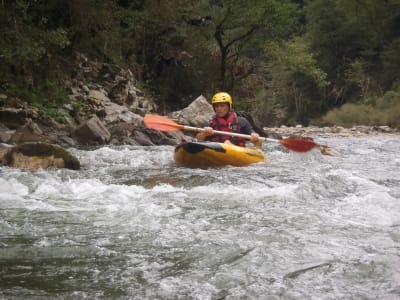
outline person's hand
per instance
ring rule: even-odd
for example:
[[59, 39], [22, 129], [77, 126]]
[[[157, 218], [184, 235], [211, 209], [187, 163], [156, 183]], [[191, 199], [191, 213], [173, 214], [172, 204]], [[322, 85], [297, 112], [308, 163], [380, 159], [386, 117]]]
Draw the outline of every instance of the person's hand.
[[251, 135], [250, 140], [255, 146], [261, 148], [262, 143], [261, 142], [260, 137], [259, 139], [259, 134], [258, 134], [254, 132]]
[[212, 135], [214, 131], [213, 130], [211, 127], [204, 127], [204, 130], [203, 131], [198, 133], [196, 137], [198, 141], [204, 141], [207, 136]]
[[213, 130], [211, 127], [204, 127], [204, 129], [203, 133], [207, 136], [212, 135], [214, 131]]

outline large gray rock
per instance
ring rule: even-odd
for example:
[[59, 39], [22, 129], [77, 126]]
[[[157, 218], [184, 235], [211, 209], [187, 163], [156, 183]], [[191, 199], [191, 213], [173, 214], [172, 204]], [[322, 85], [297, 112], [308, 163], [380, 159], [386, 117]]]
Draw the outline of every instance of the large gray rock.
[[174, 112], [170, 114], [170, 117], [180, 124], [193, 126], [196, 127], [203, 127], [208, 125], [215, 113], [212, 106], [206, 99], [204, 96], [201, 95], [193, 101], [190, 105], [183, 109], [179, 111]]
[[132, 112], [126, 107], [121, 105], [116, 104], [112, 102], [108, 102], [110, 103], [105, 104], [104, 109], [105, 107], [105, 116], [104, 121], [106, 125], [122, 122], [127, 123], [132, 123], [138, 126], [142, 123], [143, 117]]
[[103, 123], [95, 116], [90, 119], [81, 125], [75, 130], [74, 135], [82, 144], [92, 145], [95, 144], [106, 144], [110, 139], [111, 135]]
[[89, 90], [88, 95], [88, 99], [89, 99], [98, 104], [101, 104], [106, 103], [111, 101], [109, 97], [103, 92], [98, 90]]

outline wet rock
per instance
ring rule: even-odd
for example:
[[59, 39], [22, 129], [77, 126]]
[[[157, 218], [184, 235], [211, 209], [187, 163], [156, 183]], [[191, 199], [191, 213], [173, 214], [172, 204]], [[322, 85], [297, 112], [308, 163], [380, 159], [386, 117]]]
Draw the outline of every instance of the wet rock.
[[[181, 132], [180, 131], [174, 132], [162, 132], [154, 130], [149, 129], [145, 129], [142, 133], [138, 131], [134, 133], [134, 139], [137, 140], [138, 135], [144, 134], [148, 137], [150, 138], [152, 146], [153, 145], [176, 145], [182, 142], [187, 141], [191, 139], [190, 137], [186, 136]], [[142, 139], [141, 142], [145, 142]]]
[[133, 131], [132, 134], [132, 139], [136, 141], [141, 145], [148, 146], [155, 145], [152, 140], [148, 135], [141, 131]]
[[77, 158], [61, 147], [56, 145], [41, 143], [26, 143], [7, 149], [2, 147], [3, 151], [2, 161], [5, 165], [16, 168], [29, 169], [36, 169], [41, 168], [45, 169], [50, 168], [66, 168], [76, 170], [80, 170], [80, 163]]

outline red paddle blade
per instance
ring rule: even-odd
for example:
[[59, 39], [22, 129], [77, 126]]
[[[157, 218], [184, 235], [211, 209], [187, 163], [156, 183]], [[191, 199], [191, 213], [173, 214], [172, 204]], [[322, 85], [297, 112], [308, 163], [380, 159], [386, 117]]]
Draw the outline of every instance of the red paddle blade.
[[280, 144], [289, 149], [298, 152], [305, 152], [309, 151], [314, 148], [317, 144], [314, 141], [305, 139], [281, 139], [283, 140], [279, 140]]
[[157, 130], [162, 131], [175, 131], [182, 130], [184, 126], [176, 123], [173, 121], [165, 117], [157, 115], [145, 115], [143, 119], [144, 123], [148, 128]]

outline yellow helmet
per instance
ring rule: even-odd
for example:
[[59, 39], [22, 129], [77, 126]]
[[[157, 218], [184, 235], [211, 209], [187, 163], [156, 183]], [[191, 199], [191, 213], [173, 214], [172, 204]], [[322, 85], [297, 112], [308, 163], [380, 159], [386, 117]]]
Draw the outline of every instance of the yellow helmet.
[[218, 92], [220, 93], [216, 93], [212, 98], [212, 102], [211, 100], [212, 105], [216, 104], [217, 103], [221, 103], [228, 102], [231, 110], [232, 108], [232, 99], [230, 95], [228, 93], [224, 92]]

